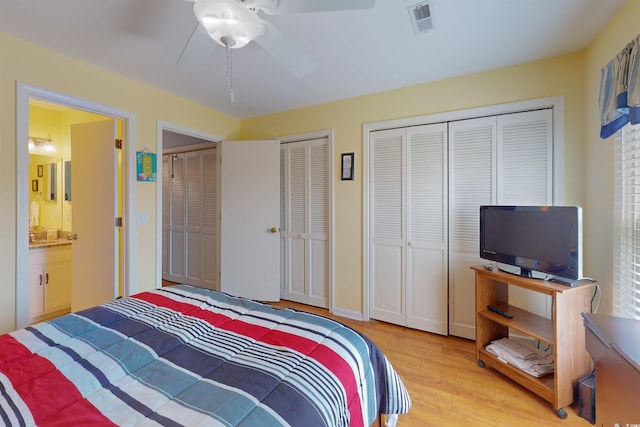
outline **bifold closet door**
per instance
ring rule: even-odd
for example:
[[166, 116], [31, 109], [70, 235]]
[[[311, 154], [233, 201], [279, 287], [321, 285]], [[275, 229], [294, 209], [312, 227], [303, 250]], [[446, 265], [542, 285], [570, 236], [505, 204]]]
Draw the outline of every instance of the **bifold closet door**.
[[163, 243], [163, 279], [215, 289], [216, 284], [218, 258], [216, 250], [217, 189], [216, 176], [216, 149], [203, 150], [163, 156], [163, 225], [162, 229]]
[[280, 219], [281, 247], [281, 298], [320, 307], [329, 307], [329, 238], [329, 211], [328, 138], [310, 140], [281, 144], [281, 215]]
[[449, 167], [449, 210], [450, 214], [449, 275], [449, 334], [470, 339], [475, 338], [475, 285], [473, 273], [468, 267], [482, 263], [479, 254], [479, 206], [485, 204], [495, 204], [496, 156], [497, 139], [496, 120], [495, 116], [482, 118], [457, 121], [449, 123], [450, 158]]
[[217, 149], [207, 150], [202, 153], [203, 173], [203, 181], [205, 184], [203, 190], [203, 219], [202, 230], [203, 242], [202, 253], [203, 257], [202, 280], [203, 286], [210, 289], [217, 289], [219, 275], [218, 271], [219, 255], [217, 251], [217, 246], [218, 238], [217, 229], [219, 213], [218, 204], [217, 157]]
[[447, 145], [446, 124], [436, 124], [402, 129], [396, 129], [374, 132], [370, 146], [369, 170], [371, 179], [370, 190], [370, 275], [372, 287], [370, 306], [372, 318], [441, 334], [447, 334], [447, 177], [446, 173]]
[[184, 155], [163, 155], [163, 279], [178, 282], [184, 280], [186, 271], [184, 262], [185, 256], [185, 192]]
[[407, 229], [406, 326], [444, 335], [448, 334], [448, 281], [447, 277], [448, 259], [447, 168], [447, 129], [445, 124], [407, 128], [408, 147], [407, 154], [408, 177], [407, 182]]
[[[449, 274], [449, 334], [471, 339], [475, 339], [475, 291], [473, 271], [469, 267], [484, 262], [479, 256], [479, 206], [485, 204], [518, 205], [548, 205], [553, 203], [553, 132], [552, 109], [540, 110], [449, 122], [450, 159], [449, 165], [450, 235]], [[547, 315], [550, 305], [543, 295], [522, 290], [512, 290], [510, 294], [510, 303], [541, 315]]]

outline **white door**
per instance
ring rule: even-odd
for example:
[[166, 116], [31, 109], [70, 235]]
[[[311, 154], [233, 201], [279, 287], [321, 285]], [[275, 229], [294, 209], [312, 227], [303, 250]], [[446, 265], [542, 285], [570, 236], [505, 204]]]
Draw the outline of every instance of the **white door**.
[[212, 149], [201, 152], [202, 166], [202, 179], [203, 183], [202, 194], [202, 206], [203, 210], [201, 235], [202, 243], [200, 254], [202, 267], [202, 275], [201, 286], [211, 289], [217, 289], [218, 282], [217, 280], [218, 266], [217, 240], [218, 208], [217, 192], [218, 188], [217, 181], [217, 149]]
[[79, 124], [71, 126], [71, 146], [73, 162], [72, 175], [73, 209], [72, 228], [78, 239], [72, 242], [72, 312], [80, 310], [113, 300], [118, 294], [118, 286], [116, 272], [118, 271], [117, 242], [120, 229], [115, 226], [115, 218], [117, 214], [117, 168], [117, 153], [114, 145], [117, 134], [117, 124], [115, 120], [107, 120], [91, 123]]
[[371, 143], [370, 174], [372, 178], [370, 191], [371, 209], [370, 229], [371, 241], [371, 277], [373, 288], [371, 304], [373, 318], [439, 334], [447, 335], [447, 130], [445, 124], [435, 124], [402, 129], [396, 129], [374, 132]]
[[448, 284], [447, 269], [448, 265], [447, 200], [447, 124], [433, 124], [424, 126], [418, 126], [407, 129], [407, 202], [406, 213], [407, 217], [406, 278], [406, 326], [444, 335], [448, 334]]
[[216, 148], [210, 149], [163, 155], [163, 169], [162, 184], [163, 198], [162, 203], [163, 213], [162, 236], [163, 253], [162, 273], [165, 280], [213, 289], [217, 287], [217, 259], [216, 252], [217, 203]]
[[371, 244], [370, 253], [371, 283], [372, 287], [371, 318], [401, 325], [405, 325], [405, 272], [404, 267], [406, 260], [406, 226], [404, 210], [406, 187], [406, 178], [404, 169], [405, 145], [405, 129], [395, 129], [375, 132], [372, 136], [369, 161], [371, 174], [370, 195], [370, 232]]
[[449, 275], [449, 333], [453, 335], [470, 339], [475, 338], [475, 285], [474, 272], [468, 267], [483, 263], [479, 256], [479, 206], [483, 204], [496, 204], [495, 190], [496, 126], [496, 117], [486, 117], [453, 122], [449, 124], [450, 157], [449, 168], [449, 210], [450, 214]]
[[330, 182], [328, 137], [301, 141], [282, 144], [281, 151], [282, 170], [281, 177], [281, 239], [282, 243], [281, 274], [283, 298], [289, 300], [324, 308], [328, 308], [329, 298], [329, 197]]
[[269, 141], [225, 141], [219, 144], [220, 208], [221, 212], [220, 227], [220, 291], [235, 295], [263, 301], [279, 301], [280, 241], [278, 230], [280, 207], [280, 142], [276, 140]]
[[[479, 206], [483, 204], [501, 204], [546, 205], [552, 203], [553, 136], [552, 131], [552, 110], [548, 109], [452, 122], [449, 124], [450, 138], [450, 224], [449, 291], [450, 299], [449, 330], [452, 335], [473, 339], [475, 335], [475, 294], [474, 273], [469, 267], [484, 262], [479, 256]], [[549, 316], [551, 304], [548, 296], [522, 289], [509, 289], [509, 299], [511, 304], [543, 316]]]

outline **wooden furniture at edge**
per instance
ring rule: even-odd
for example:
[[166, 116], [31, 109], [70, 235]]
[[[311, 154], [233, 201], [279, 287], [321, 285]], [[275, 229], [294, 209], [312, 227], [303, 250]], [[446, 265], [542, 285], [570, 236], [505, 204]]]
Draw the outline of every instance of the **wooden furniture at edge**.
[[[572, 287], [553, 283], [543, 280], [521, 277], [500, 271], [497, 268], [491, 271], [481, 266], [470, 267], [475, 271], [476, 309], [476, 356], [478, 365], [491, 367], [533, 392], [552, 404], [558, 416], [563, 419], [568, 415], [563, 408], [572, 404], [574, 400], [575, 387], [579, 379], [591, 371], [590, 357], [585, 346], [585, 332], [581, 312], [591, 312], [590, 302], [592, 290], [597, 283], [591, 282]], [[501, 361], [494, 355], [486, 350], [486, 346], [493, 340], [509, 337], [509, 329], [551, 346], [554, 354], [554, 373], [537, 378]], [[553, 297], [552, 320], [508, 304], [509, 286], [516, 286]], [[490, 303], [514, 315], [511, 320], [487, 309]]]
[[584, 322], [586, 329], [586, 345], [595, 365], [595, 381], [596, 425], [601, 427], [616, 426], [640, 426], [640, 410], [638, 398], [640, 385], [640, 320], [631, 319], [593, 314], [584, 314]]

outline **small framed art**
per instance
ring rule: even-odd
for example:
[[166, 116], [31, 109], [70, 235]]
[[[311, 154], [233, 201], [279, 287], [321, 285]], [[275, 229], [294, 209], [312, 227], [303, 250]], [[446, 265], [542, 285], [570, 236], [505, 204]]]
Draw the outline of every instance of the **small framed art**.
[[341, 159], [341, 180], [354, 180], [354, 152], [350, 153], [343, 153]]

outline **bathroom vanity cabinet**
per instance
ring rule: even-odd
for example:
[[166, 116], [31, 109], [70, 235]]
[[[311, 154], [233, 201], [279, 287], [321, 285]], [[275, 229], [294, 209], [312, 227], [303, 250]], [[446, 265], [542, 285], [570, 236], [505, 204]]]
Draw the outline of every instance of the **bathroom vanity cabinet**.
[[56, 246], [40, 248], [33, 248], [29, 250], [29, 322], [34, 323], [61, 315], [70, 312], [71, 300], [71, 245]]

